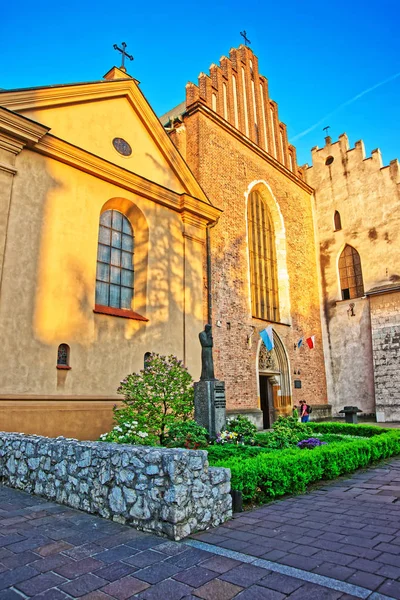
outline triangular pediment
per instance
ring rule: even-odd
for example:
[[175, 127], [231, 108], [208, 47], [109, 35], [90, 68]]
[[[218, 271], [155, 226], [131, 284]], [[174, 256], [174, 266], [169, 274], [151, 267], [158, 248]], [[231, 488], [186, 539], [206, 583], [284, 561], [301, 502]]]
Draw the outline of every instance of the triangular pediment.
[[50, 134], [158, 184], [179, 194], [186, 193], [208, 203], [210, 203], [187, 165], [173, 144], [139, 88], [136, 81], [129, 77], [122, 79], [89, 83], [28, 89], [0, 92], [0, 105], [25, 116], [50, 128]]

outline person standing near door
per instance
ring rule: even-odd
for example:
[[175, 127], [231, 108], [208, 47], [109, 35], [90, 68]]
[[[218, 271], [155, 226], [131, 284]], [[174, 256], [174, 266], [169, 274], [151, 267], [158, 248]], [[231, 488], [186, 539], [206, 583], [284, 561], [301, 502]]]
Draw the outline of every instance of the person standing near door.
[[304, 423], [308, 422], [311, 410], [310, 406], [303, 400], [301, 400], [300, 403], [300, 412], [301, 422]]

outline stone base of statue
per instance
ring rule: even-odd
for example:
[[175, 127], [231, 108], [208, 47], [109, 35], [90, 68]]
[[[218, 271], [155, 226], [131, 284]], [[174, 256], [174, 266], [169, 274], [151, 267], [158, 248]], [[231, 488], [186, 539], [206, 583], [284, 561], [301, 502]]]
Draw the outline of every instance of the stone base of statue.
[[194, 393], [195, 419], [198, 424], [206, 428], [212, 438], [225, 427], [226, 421], [226, 410], [225, 383], [215, 379], [213, 380], [204, 380], [194, 383]]

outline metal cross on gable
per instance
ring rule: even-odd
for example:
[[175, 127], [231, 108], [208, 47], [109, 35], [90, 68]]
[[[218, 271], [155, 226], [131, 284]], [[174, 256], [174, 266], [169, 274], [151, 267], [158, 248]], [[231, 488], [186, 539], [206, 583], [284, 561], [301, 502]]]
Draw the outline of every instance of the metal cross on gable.
[[128, 54], [125, 50], [127, 45], [125, 42], [122, 42], [121, 47], [122, 45], [122, 49], [117, 46], [117, 44], [114, 44], [113, 47], [116, 50], [122, 53], [122, 63], [120, 69], [126, 71], [126, 69], [124, 65], [125, 56], [130, 60], [132, 61], [134, 58], [133, 56]]
[[246, 45], [251, 44], [251, 42], [247, 37], [246, 31], [244, 29], [240, 34], [244, 39], [245, 46]]

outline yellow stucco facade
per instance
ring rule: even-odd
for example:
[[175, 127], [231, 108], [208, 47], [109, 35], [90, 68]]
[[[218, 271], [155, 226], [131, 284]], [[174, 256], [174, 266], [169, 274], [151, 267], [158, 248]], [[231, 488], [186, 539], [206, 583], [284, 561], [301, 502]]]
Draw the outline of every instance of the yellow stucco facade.
[[[199, 331], [203, 328], [203, 265], [206, 226], [217, 218], [220, 211], [211, 205], [139, 90], [137, 82], [114, 69], [114, 79], [88, 84], [5, 92], [0, 94], [0, 335], [3, 344], [0, 362], [0, 429], [48, 435], [61, 435], [93, 439], [111, 426], [112, 406], [118, 399], [116, 392], [120, 380], [129, 373], [142, 368], [144, 353], [151, 351], [176, 355], [184, 360], [195, 379], [200, 373]], [[118, 210], [130, 221], [135, 237], [134, 269], [135, 273], [134, 294], [129, 318], [95, 311], [96, 268], [100, 215], [107, 210]], [[57, 369], [57, 352], [60, 344], [67, 344], [70, 350], [69, 369]], [[113, 147], [113, 138], [123, 138], [133, 151], [125, 157]]]

